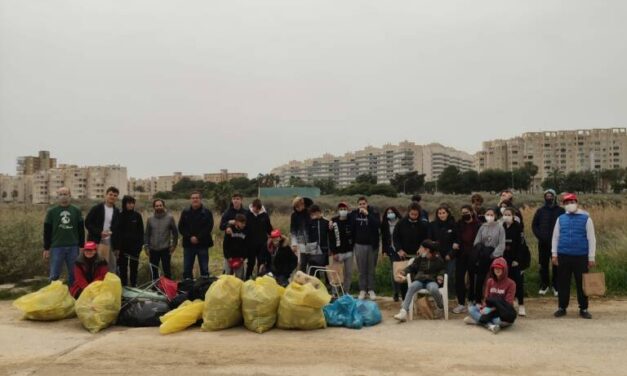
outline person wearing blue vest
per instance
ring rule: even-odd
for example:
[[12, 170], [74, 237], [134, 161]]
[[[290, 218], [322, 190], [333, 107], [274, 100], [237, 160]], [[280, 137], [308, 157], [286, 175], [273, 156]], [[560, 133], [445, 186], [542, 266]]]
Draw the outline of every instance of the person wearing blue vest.
[[591, 315], [588, 311], [588, 299], [584, 294], [582, 280], [583, 273], [587, 273], [589, 268], [595, 267], [596, 240], [593, 222], [587, 212], [578, 208], [577, 196], [573, 193], [566, 193], [563, 197], [563, 202], [566, 212], [558, 218], [553, 232], [552, 245], [552, 261], [555, 266], [559, 266], [558, 271], [558, 309], [554, 314], [555, 318], [565, 316], [569, 304], [571, 277], [574, 273], [576, 286], [580, 318], [591, 319]]

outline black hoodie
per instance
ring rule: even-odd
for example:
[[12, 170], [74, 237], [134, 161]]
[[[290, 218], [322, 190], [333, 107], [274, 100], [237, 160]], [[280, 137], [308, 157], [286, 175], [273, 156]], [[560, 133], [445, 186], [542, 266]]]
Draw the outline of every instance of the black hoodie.
[[230, 235], [225, 233], [224, 241], [223, 246], [223, 254], [225, 259], [234, 258], [243, 258], [247, 256], [248, 252], [248, 248], [247, 233], [246, 228], [240, 230], [234, 225], [230, 225], [226, 228], [231, 228], [232, 234]]
[[428, 224], [419, 218], [415, 221], [411, 221], [407, 215], [396, 224], [393, 235], [393, 241], [396, 252], [402, 250], [411, 256], [416, 253], [420, 247], [421, 243], [428, 238]]
[[379, 229], [380, 231], [380, 219], [378, 214], [372, 206], [367, 206], [368, 215], [364, 215], [359, 212], [359, 209], [354, 210], [350, 215], [351, 223], [351, 230], [353, 238], [353, 244], [371, 245], [373, 249], [378, 252], [380, 240]]
[[234, 220], [237, 214], [241, 214], [246, 215], [247, 211], [243, 206], [238, 210], [234, 208], [232, 203], [231, 203], [228, 209], [222, 215], [219, 227], [221, 231], [225, 231], [229, 224], [228, 222], [231, 220]]
[[454, 217], [449, 217], [447, 221], [442, 221], [438, 218], [429, 224], [429, 238], [434, 241], [438, 242], [440, 247], [440, 254], [443, 259], [452, 252], [453, 243], [459, 243], [457, 225], [453, 218]]
[[140, 253], [144, 240], [144, 228], [142, 216], [134, 210], [126, 210], [126, 204], [130, 201], [129, 198], [125, 196], [122, 201], [122, 210], [118, 216], [117, 231], [113, 233], [112, 238], [114, 249], [129, 252], [136, 253]]
[[288, 276], [297, 268], [298, 258], [293, 252], [285, 237], [282, 237], [278, 247], [276, 249], [270, 240], [269, 243], [268, 250], [271, 255], [271, 272], [277, 276]]

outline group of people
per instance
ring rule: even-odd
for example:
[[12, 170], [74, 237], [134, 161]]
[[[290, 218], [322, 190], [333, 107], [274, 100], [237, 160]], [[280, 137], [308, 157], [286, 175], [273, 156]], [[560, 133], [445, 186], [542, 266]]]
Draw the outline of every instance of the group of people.
[[[396, 207], [388, 207], [381, 214], [368, 204], [367, 197], [360, 197], [353, 211], [347, 202], [339, 202], [335, 215], [326, 220], [320, 207], [307, 198], [297, 197], [293, 200], [289, 235], [272, 226], [270, 217], [260, 199], [256, 199], [245, 209], [242, 195], [233, 194], [229, 208], [222, 214], [219, 227], [223, 234], [224, 272], [244, 280], [269, 273], [284, 287], [296, 269], [307, 272], [333, 264], [343, 271], [343, 291], [350, 292], [354, 265], [358, 268], [358, 299], [375, 299], [375, 271], [380, 251], [394, 262], [411, 260], [406, 267], [393, 275], [394, 301], [402, 300], [401, 310], [394, 318], [404, 322], [415, 292], [425, 288], [431, 293], [439, 310], [443, 305], [439, 290], [446, 274], [459, 304], [451, 310], [457, 314], [468, 312], [467, 323], [482, 324], [495, 332], [513, 322], [517, 315], [525, 316], [524, 297], [524, 271], [530, 264], [521, 211], [513, 204], [513, 192], [504, 190], [496, 208], [483, 208], [483, 198], [477, 194], [471, 196], [471, 204], [461, 206], [459, 221], [455, 220], [450, 207], [444, 203], [438, 206], [430, 223], [428, 213], [422, 209], [420, 195], [413, 196], [404, 216]], [[212, 212], [204, 206], [200, 192], [192, 192], [189, 206], [182, 212], [178, 222], [167, 212], [164, 200], [156, 199], [151, 203], [154, 211], [144, 226], [141, 214], [135, 211], [135, 200], [129, 196], [123, 197], [121, 211], [116, 206], [119, 192], [114, 186], [106, 190], [104, 202], [92, 207], [83, 222], [81, 211], [70, 203], [69, 188], [58, 189], [58, 205], [49, 209], [44, 224], [44, 258], [50, 258], [50, 280], [58, 280], [63, 264], [67, 265], [71, 292], [76, 296], [93, 280], [102, 279], [107, 271], [118, 273], [124, 285], [136, 286], [139, 255], [143, 248], [148, 253], [153, 280], [159, 277], [159, 264], [167, 278], [171, 277], [171, 258], [181, 235], [184, 255], [183, 279], [193, 279], [193, 267], [197, 258], [201, 278], [209, 278], [209, 250], [213, 245], [212, 232], [214, 224]], [[539, 293], [543, 295], [551, 290], [560, 299], [555, 317], [564, 316], [568, 307], [571, 277], [575, 277], [581, 318], [591, 318], [582, 286], [582, 274], [594, 265], [596, 243], [592, 221], [586, 212], [578, 208], [576, 194], [568, 193], [563, 196], [563, 209], [559, 204], [556, 192], [548, 189], [544, 194], [544, 205], [536, 211], [532, 224], [533, 232], [538, 240], [541, 285]], [[402, 281], [411, 276], [411, 286]], [[518, 310], [513, 309], [517, 299]]]

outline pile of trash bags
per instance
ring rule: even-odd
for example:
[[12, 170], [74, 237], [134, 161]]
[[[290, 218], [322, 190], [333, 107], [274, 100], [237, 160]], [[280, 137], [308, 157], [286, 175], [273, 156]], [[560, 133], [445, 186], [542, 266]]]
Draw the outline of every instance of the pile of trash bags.
[[379, 324], [382, 320], [382, 316], [378, 306], [374, 301], [358, 300], [348, 295], [344, 295], [331, 304], [324, 307], [323, 309], [326, 322], [329, 326], [344, 327], [355, 329], [360, 329], [365, 326], [371, 326]]
[[74, 316], [75, 300], [70, 294], [68, 287], [60, 281], [53, 281], [53, 282], [37, 291], [23, 296], [14, 301], [13, 305], [23, 313], [23, 318], [28, 320], [47, 321], [52, 321], [65, 319]]

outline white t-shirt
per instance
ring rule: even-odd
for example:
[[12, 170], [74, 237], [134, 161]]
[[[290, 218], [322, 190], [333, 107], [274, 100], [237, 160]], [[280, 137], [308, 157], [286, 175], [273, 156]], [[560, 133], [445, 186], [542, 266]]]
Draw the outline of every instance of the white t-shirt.
[[113, 207], [109, 207], [106, 205], [104, 206], [105, 212], [105, 216], [104, 220], [103, 231], [110, 231], [111, 225], [114, 209]]

